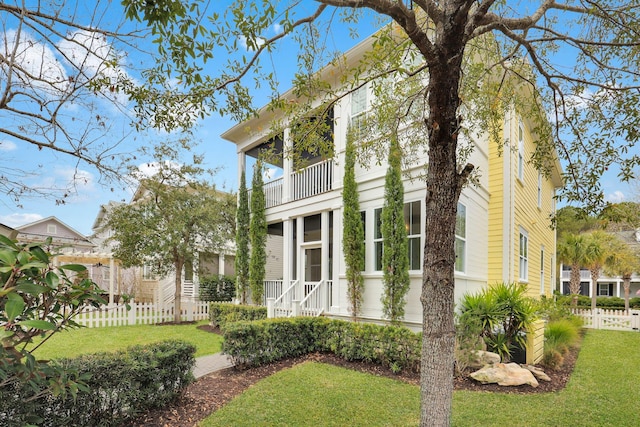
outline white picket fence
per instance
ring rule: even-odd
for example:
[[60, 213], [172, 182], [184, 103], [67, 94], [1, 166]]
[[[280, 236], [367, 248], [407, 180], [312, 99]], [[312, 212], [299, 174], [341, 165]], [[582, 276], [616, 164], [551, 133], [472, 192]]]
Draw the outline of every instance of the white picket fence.
[[[120, 326], [146, 324], [154, 324], [173, 321], [174, 319], [175, 306], [173, 302], [168, 303], [129, 303], [130, 309], [123, 304], [113, 304], [106, 306], [101, 309], [87, 308], [73, 319], [74, 321], [83, 326], [92, 328], [97, 327]], [[208, 319], [209, 306], [210, 302], [194, 301], [183, 301], [181, 304], [181, 321], [195, 321]]]
[[630, 310], [628, 314], [623, 310], [618, 310], [596, 309], [594, 314], [591, 309], [572, 309], [573, 313], [583, 319], [585, 328], [631, 331], [640, 331], [640, 310]]

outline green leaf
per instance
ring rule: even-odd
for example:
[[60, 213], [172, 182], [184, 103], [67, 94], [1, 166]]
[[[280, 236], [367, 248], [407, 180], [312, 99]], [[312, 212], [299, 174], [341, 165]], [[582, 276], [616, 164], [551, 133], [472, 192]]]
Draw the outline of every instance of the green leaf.
[[15, 334], [14, 331], [8, 330], [0, 329], [0, 341], [11, 337]]
[[0, 263], [7, 265], [12, 265], [14, 264], [16, 259], [15, 256], [15, 252], [8, 250], [4, 250], [0, 251]]
[[76, 264], [64, 264], [66, 265], [61, 265], [59, 268], [61, 269], [73, 271], [77, 272], [81, 272], [86, 271], [86, 267], [84, 265]]
[[8, 273], [12, 271], [13, 267], [14, 266], [1, 266], [0, 269], [0, 273]]
[[15, 249], [17, 249], [17, 247], [14, 241], [5, 236], [0, 234], [0, 243]]
[[18, 294], [14, 292], [7, 294], [7, 301], [5, 305], [5, 310], [8, 322], [11, 322], [19, 315], [23, 312], [25, 305], [23, 298]]
[[48, 286], [53, 289], [57, 289], [60, 281], [58, 275], [51, 271], [47, 273], [45, 277], [45, 281]]
[[48, 289], [49, 288], [43, 286], [32, 283], [23, 283], [16, 286], [16, 289], [25, 293], [32, 295], [39, 295], [45, 293]]
[[39, 269], [44, 268], [48, 265], [47, 264], [37, 261], [33, 261], [25, 264], [21, 266], [19, 270], [21, 271], [33, 268], [37, 268]]
[[57, 326], [53, 323], [42, 320], [32, 319], [34, 320], [27, 320], [19, 322], [18, 323], [19, 325], [24, 326], [31, 328], [43, 330], [55, 330]]

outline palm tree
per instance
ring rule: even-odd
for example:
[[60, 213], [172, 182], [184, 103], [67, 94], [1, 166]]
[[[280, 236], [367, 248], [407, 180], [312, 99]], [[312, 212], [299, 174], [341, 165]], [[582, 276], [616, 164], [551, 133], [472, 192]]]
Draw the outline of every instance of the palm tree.
[[630, 285], [632, 274], [640, 269], [639, 268], [640, 260], [638, 254], [627, 245], [619, 239], [615, 238], [612, 242], [612, 246], [611, 248], [612, 254], [605, 268], [606, 274], [613, 276], [621, 276], [623, 280], [623, 284], [625, 299], [625, 310], [628, 315], [629, 311], [629, 301]]
[[573, 305], [577, 305], [577, 296], [580, 291], [580, 268], [584, 263], [587, 244], [587, 239], [585, 235], [581, 234], [565, 233], [557, 243], [557, 255], [559, 260], [563, 263], [571, 266], [569, 290], [573, 297]]
[[612, 248], [613, 236], [603, 231], [594, 231], [586, 235], [587, 241], [582, 265], [590, 270], [592, 286], [591, 292], [592, 296], [591, 301], [591, 309], [595, 311], [598, 286], [597, 282], [600, 276], [601, 271], [608, 262], [612, 254]]

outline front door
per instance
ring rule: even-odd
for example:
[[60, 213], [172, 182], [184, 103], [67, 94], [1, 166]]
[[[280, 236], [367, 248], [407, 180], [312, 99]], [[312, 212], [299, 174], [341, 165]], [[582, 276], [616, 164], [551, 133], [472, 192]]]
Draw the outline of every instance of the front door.
[[318, 283], [322, 278], [322, 251], [320, 247], [315, 248], [305, 248], [305, 254], [304, 277], [305, 282], [304, 291], [304, 295], [306, 296], [314, 284]]

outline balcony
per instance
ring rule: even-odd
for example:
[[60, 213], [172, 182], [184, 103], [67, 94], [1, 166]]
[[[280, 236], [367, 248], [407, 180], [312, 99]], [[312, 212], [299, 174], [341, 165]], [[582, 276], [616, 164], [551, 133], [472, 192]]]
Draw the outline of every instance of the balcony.
[[[312, 165], [300, 170], [294, 172], [289, 176], [289, 180], [285, 183], [285, 177], [278, 178], [264, 184], [264, 188], [266, 208], [282, 205], [286, 201], [294, 201], [303, 199], [327, 192], [332, 190], [334, 175], [334, 159], [329, 159]], [[288, 184], [288, 196], [285, 201], [285, 184]], [[251, 190], [249, 190], [249, 201], [251, 196]]]

